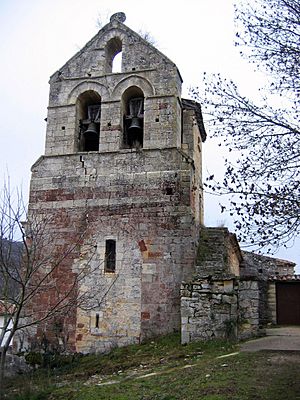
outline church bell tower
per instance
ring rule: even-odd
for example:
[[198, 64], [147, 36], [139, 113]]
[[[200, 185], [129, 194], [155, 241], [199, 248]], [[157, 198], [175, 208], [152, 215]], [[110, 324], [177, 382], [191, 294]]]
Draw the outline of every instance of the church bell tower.
[[[180, 283], [192, 275], [200, 227], [202, 221], [201, 146], [205, 138], [200, 106], [195, 102], [181, 98], [181, 76], [175, 64], [140, 36], [125, 25], [125, 13], [117, 13], [90, 41], [61, 68], [51, 76], [45, 151], [33, 166], [30, 193], [29, 215], [49, 214], [57, 220], [52, 229], [60, 246], [72, 246], [75, 233], [80, 233], [80, 243], [76, 243], [76, 250], [68, 255], [56, 283], [57, 290], [67, 291], [74, 277], [87, 270], [76, 283], [78, 298], [86, 300], [75, 305], [64, 318], [64, 331], [68, 330], [68, 350], [76, 352], [103, 352], [113, 347], [139, 342], [147, 338], [172, 332], [180, 329]], [[34, 334], [38, 336], [44, 329], [44, 334], [50, 336], [51, 326], [40, 326]], [[121, 70], [115, 73], [115, 60], [121, 57]]]

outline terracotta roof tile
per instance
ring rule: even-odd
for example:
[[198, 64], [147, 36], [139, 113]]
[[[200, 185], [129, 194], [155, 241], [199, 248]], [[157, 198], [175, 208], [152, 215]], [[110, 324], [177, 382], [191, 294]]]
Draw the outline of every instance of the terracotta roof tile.
[[274, 275], [269, 278], [270, 281], [283, 281], [290, 282], [299, 281], [300, 283], [300, 276], [299, 274], [297, 275]]

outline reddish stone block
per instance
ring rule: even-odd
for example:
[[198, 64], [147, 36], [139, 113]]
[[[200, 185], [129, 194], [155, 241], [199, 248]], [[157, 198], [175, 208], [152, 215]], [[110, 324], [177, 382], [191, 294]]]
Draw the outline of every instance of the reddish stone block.
[[149, 258], [157, 259], [161, 257], [162, 255], [162, 253], [160, 252], [149, 252], [148, 255]]
[[150, 318], [150, 313], [148, 312], [142, 312], [141, 315], [142, 320], [149, 320]]
[[160, 110], [168, 108], [168, 103], [159, 103], [159, 108]]
[[143, 252], [147, 251], [147, 247], [144, 241], [145, 240], [142, 240], [138, 242], [139, 247], [141, 252]]

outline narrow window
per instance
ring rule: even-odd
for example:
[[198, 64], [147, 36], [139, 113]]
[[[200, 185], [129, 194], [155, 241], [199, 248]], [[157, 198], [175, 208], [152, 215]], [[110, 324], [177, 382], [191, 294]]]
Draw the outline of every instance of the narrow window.
[[116, 241], [114, 240], [108, 239], [110, 240], [106, 240], [105, 251], [105, 269], [104, 267], [105, 272], [113, 273], [115, 272], [116, 258]]
[[95, 328], [99, 328], [99, 313], [96, 313], [95, 320]]

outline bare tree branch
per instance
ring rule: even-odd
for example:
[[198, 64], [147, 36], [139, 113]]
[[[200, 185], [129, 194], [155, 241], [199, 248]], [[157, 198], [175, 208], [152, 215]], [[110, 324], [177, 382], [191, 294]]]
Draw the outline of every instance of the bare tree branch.
[[[234, 218], [239, 240], [252, 246], [269, 248], [288, 244], [300, 231], [300, 139], [299, 116], [300, 84], [300, 4], [298, 0], [252, 0], [238, 3], [236, 7], [236, 45], [241, 48], [241, 55], [267, 74], [265, 87], [261, 88], [256, 99], [252, 100], [241, 94], [233, 81], [224, 78], [219, 74], [210, 76], [204, 73], [204, 90], [197, 88], [191, 89], [192, 96], [203, 104], [205, 117], [210, 131], [226, 145], [233, 158], [228, 157], [226, 161], [226, 169], [223, 182], [216, 182], [212, 175], [206, 183], [206, 189], [219, 195], [229, 195], [231, 200], [228, 211]], [[223, 211], [227, 210], [225, 206], [221, 205]]]

